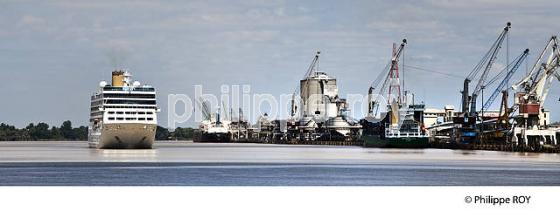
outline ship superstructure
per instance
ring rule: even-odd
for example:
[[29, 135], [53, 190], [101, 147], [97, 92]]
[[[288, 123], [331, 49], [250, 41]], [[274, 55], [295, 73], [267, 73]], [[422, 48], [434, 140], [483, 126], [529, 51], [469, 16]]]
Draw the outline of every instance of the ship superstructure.
[[[362, 122], [364, 130], [361, 138], [364, 142], [364, 146], [369, 147], [409, 148], [423, 148], [428, 147], [429, 141], [429, 135], [427, 130], [424, 125], [424, 118], [425, 104], [404, 104], [400, 106], [395, 102], [387, 106], [387, 112], [383, 119], [378, 122], [369, 122], [364, 119]], [[406, 97], [405, 99], [410, 99], [410, 97]]]
[[193, 140], [195, 142], [231, 142], [233, 134], [230, 129], [232, 123], [231, 119], [228, 119], [225, 111], [221, 113], [222, 109], [218, 108], [215, 113], [210, 113], [211, 107], [207, 101], [199, 102], [200, 110], [205, 118], [200, 122], [198, 130], [196, 130]]
[[112, 72], [112, 83], [110, 84], [104, 81], [100, 81], [99, 89], [91, 98], [91, 106], [90, 121], [88, 133], [88, 143], [91, 148], [112, 149], [139, 149], [152, 148], [155, 139], [155, 135], [157, 127], [157, 114], [159, 110], [156, 103], [156, 92], [154, 87], [147, 85], [142, 85], [137, 81], [132, 82], [132, 76], [128, 71], [118, 70]]

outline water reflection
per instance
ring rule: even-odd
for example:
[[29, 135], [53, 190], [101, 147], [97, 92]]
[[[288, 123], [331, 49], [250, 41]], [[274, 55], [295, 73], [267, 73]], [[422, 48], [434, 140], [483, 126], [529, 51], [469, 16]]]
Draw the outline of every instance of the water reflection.
[[438, 149], [386, 149], [351, 147], [276, 145], [250, 144], [204, 144], [188, 142], [157, 142], [154, 149], [125, 150], [121, 149], [108, 149], [100, 150], [89, 148], [82, 142], [50, 142], [46, 143], [16, 142], [0, 142], [0, 161], [7, 162], [19, 161], [64, 162], [162, 162], [213, 162], [217, 163], [234, 162], [261, 163], [353, 163], [376, 163], [383, 162], [400, 165], [421, 162], [427, 164], [453, 163], [459, 161], [467, 161], [474, 165], [472, 161], [476, 161], [485, 164], [491, 164], [516, 163], [524, 166], [544, 163], [548, 164], [553, 163], [560, 167], [560, 154], [546, 153], [505, 152]]
[[456, 154], [466, 155], [467, 156], [472, 155], [476, 155], [477, 153], [477, 151], [473, 150], [454, 150], [453, 153]]
[[380, 148], [376, 149], [372, 148], [369, 148], [366, 152], [366, 153], [370, 153], [389, 154], [424, 154], [426, 150], [422, 149], [399, 149], [393, 148], [395, 149], [387, 148]]
[[100, 154], [102, 158], [115, 159], [130, 159], [145, 158], [154, 159], [152, 158], [157, 158], [157, 154], [158, 154], [156, 149], [136, 149], [132, 150], [118, 149], [98, 149], [100, 150], [96, 150], [96, 153]]

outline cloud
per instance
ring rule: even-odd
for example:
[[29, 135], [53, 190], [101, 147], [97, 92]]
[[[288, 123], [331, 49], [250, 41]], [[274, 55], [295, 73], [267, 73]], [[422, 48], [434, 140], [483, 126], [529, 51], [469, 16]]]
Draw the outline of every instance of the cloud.
[[[316, 50], [322, 50], [321, 69], [338, 78], [341, 93], [365, 92], [366, 88], [388, 62], [393, 42], [399, 43], [403, 38], [409, 39], [404, 56], [406, 64], [448, 73], [454, 76], [439, 75], [424, 71], [406, 71], [407, 89], [416, 92], [429, 106], [440, 107], [445, 104], [458, 103], [462, 80], [456, 76], [466, 76], [489, 48], [508, 20], [512, 22], [510, 41], [510, 59], [526, 48], [530, 48], [534, 58], [552, 34], [557, 34], [560, 27], [558, 9], [560, 2], [527, 1], [402, 1], [396, 2], [374, 1], [297, 1], [293, 0], [263, 1], [256, 0], [231, 2], [223, 0], [200, 1], [80, 1], [61, 0], [28, 3], [16, 1], [6, 3], [0, 10], [0, 34], [5, 42], [0, 42], [0, 68], [12, 70], [18, 78], [31, 80], [37, 87], [52, 87], [54, 93], [58, 87], [75, 87], [72, 92], [46, 98], [42, 108], [52, 111], [44, 117], [57, 125], [63, 116], [85, 125], [87, 121], [87, 97], [96, 86], [98, 81], [109, 75], [114, 66], [126, 66], [141, 81], [155, 85], [161, 95], [160, 107], [166, 108], [165, 94], [176, 92], [189, 92], [194, 84], [202, 84], [211, 92], [218, 90], [220, 83], [236, 84], [249, 82], [254, 89], [273, 94], [292, 92], [298, 79], [303, 75]], [[31, 100], [17, 98], [31, 92], [17, 88], [17, 80], [10, 80], [2, 84], [0, 95], [19, 103], [0, 105], [0, 110], [42, 112]], [[6, 114], [6, 121], [27, 123], [32, 116]], [[62, 111], [56, 106], [63, 101], [82, 103], [74, 109], [70, 106]], [[46, 73], [54, 74], [61, 79], [56, 86], [41, 78], [52, 77]], [[9, 71], [0, 71], [0, 78], [11, 78]], [[555, 100], [549, 103], [553, 110], [559, 107]], [[165, 108], [160, 119], [165, 122]], [[438, 80], [438, 86], [432, 85], [434, 80]], [[501, 57], [497, 62], [506, 63]], [[550, 100], [558, 97], [551, 94]]]
[[21, 18], [20, 23], [20, 25], [34, 26], [35, 25], [41, 25], [45, 24], [46, 21], [44, 19], [30, 15], [25, 15]]
[[411, 55], [409, 58], [410, 61], [419, 62], [428, 62], [433, 60], [434, 58], [434, 56], [429, 54], [419, 54], [415, 55]]

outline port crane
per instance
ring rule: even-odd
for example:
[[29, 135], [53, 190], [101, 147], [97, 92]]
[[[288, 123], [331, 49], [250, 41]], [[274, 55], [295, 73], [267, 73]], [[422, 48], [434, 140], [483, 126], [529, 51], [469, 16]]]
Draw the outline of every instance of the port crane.
[[[462, 95], [462, 112], [466, 120], [468, 116], [472, 117], [476, 116], [476, 102], [477, 98], [481, 91], [488, 75], [494, 63], [501, 48], [503, 42], [508, 34], [510, 28], [512, 23], [508, 22], [500, 34], [487, 53], [483, 57], [477, 65], [472, 70], [464, 81]], [[478, 82], [476, 86], [471, 95], [469, 95], [469, 86], [471, 81], [476, 78], [481, 71], [480, 77]]]
[[[515, 94], [514, 103], [514, 108], [519, 110], [517, 116], [513, 117], [513, 127], [511, 128], [512, 138], [512, 142], [516, 143], [520, 146], [526, 147], [533, 150], [538, 149], [546, 145], [557, 145], [556, 131], [547, 128], [546, 115], [547, 113], [543, 107], [551, 84], [555, 78], [560, 81], [559, 73], [560, 61], [560, 52], [558, 48], [558, 41], [556, 36], [552, 36], [545, 47], [539, 55], [530, 72], [518, 82], [512, 85], [513, 90], [522, 89]], [[545, 61], [545, 55], [549, 55]]]
[[[200, 107], [200, 111], [204, 120], [207, 120], [214, 121], [212, 114], [210, 102], [209, 102], [201, 97], [196, 101], [196, 106]], [[222, 102], [222, 106], [217, 108], [215, 119], [216, 122], [219, 123], [223, 120], [231, 120], [231, 116], [228, 116], [224, 102]], [[224, 117], [221, 117], [222, 113]]]
[[[396, 101], [400, 107], [402, 104], [402, 100], [400, 86], [398, 66], [399, 59], [402, 54], [405, 46], [408, 40], [404, 39], [397, 49], [394, 45], [391, 59], [389, 63], [373, 82], [370, 86], [368, 90], [368, 116], [374, 117], [378, 114], [380, 102], [379, 101], [379, 97], [374, 97], [375, 88], [379, 87], [378, 96], [382, 96], [385, 92], [389, 85], [389, 89], [387, 93], [387, 103], [391, 103], [392, 96], [396, 91], [397, 95]], [[384, 79], [383, 83], [380, 82]]]
[[402, 101], [401, 90], [401, 86], [399, 78], [399, 74], [398, 63], [400, 56], [404, 50], [405, 45], [408, 41], [404, 38], [401, 44], [398, 49], [395, 46], [395, 44], [393, 44], [393, 53], [391, 61], [391, 67], [389, 75], [390, 79], [390, 86], [388, 92], [388, 100], [391, 100], [393, 92], [397, 92], [397, 101], [399, 105], [401, 105], [403, 100]]
[[[318, 67], [319, 58], [320, 54], [320, 51], [317, 51], [315, 56], [310, 65], [306, 73], [303, 78], [305, 79], [306, 78], [310, 77], [313, 73], [317, 71]], [[296, 86], [296, 90], [295, 88], [293, 95], [292, 93], [291, 105], [291, 109], [290, 116], [293, 117], [295, 116], [297, 111], [297, 107], [295, 98], [296, 94], [299, 90], [299, 86]]]
[[211, 110], [208, 104], [209, 104], [208, 101], [204, 100], [201, 96], [197, 101], [196, 99], [197, 106], [201, 109], [201, 113], [203, 117], [203, 119], [208, 120], [212, 119], [211, 118]]
[[[464, 143], [469, 143], [473, 141], [477, 141], [478, 133], [476, 130], [477, 113], [476, 106], [477, 97], [484, 88], [488, 75], [497, 57], [503, 43], [508, 34], [511, 24], [509, 21], [490, 48], [465, 79], [463, 84], [461, 108], [461, 115], [453, 120], [455, 124], [461, 124], [460, 130], [460, 141]], [[472, 81], [479, 76], [479, 78], [476, 86], [471, 94], [469, 96], [469, 86], [471, 81]]]
[[[529, 53], [529, 49], [526, 49], [522, 54], [517, 57], [493, 78], [486, 84], [483, 86], [488, 87], [499, 79], [503, 77], [502, 81], [501, 81], [492, 94], [484, 104], [481, 112], [487, 111], [496, 99], [501, 92], [502, 96], [499, 111], [499, 115], [496, 121], [496, 125], [495, 129], [491, 129], [492, 133], [490, 133], [490, 136], [487, 135], [488, 131], [484, 131], [481, 136], [482, 140], [484, 135], [485, 142], [493, 139], [496, 140], [503, 140], [504, 132], [511, 129], [510, 124], [510, 114], [514, 112], [515, 108], [509, 108], [508, 103], [509, 96], [508, 91], [508, 86], [511, 79], [517, 70], [525, 60]], [[484, 124], [482, 125], [483, 130], [486, 130]], [[485, 139], [489, 138], [489, 140]]]
[[[495, 100], [499, 94], [503, 91], [507, 91], [508, 86], [510, 80], [520, 66], [527, 57], [529, 53], [529, 49], [526, 49], [523, 53], [516, 58], [513, 62], [504, 69], [504, 71], [498, 74], [485, 85], [486, 87], [490, 85], [500, 78], [503, 74], [505, 72], [505, 76], [498, 86], [496, 88], [492, 94], [484, 104], [482, 109], [485, 111], [488, 110]], [[508, 70], [509, 69], [507, 68], [511, 66], [512, 67]]]
[[[517, 89], [521, 86], [526, 94], [523, 98], [532, 102], [533, 103], [538, 103], [542, 109], [543, 104], [546, 99], [551, 83], [554, 78], [560, 80], [560, 73], [557, 71], [560, 65], [560, 52], [558, 48], [558, 41], [556, 36], [552, 36], [547, 44], [539, 56], [535, 64], [532, 68], [528, 75], [520, 81], [512, 86], [513, 89]], [[544, 55], [548, 52], [550, 53], [546, 62], [543, 62]]]
[[[560, 78], [558, 70], [560, 66], [560, 52], [558, 48], [558, 41], [556, 36], [552, 36], [543, 50], [529, 73], [521, 80], [511, 87], [515, 90], [521, 88], [522, 90], [516, 94], [516, 102], [520, 109], [520, 116], [523, 116], [523, 121], [520, 121], [526, 124], [526, 127], [541, 126], [538, 121], [541, 113], [544, 109], [543, 106], [549, 91], [552, 82], [555, 78], [560, 80]], [[545, 62], [544, 60], [545, 54], [549, 54]]]

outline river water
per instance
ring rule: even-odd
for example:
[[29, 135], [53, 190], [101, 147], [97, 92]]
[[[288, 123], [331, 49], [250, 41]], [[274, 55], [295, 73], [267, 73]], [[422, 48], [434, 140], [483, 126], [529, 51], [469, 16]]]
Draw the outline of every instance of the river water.
[[284, 145], [174, 142], [157, 142], [152, 150], [100, 150], [87, 148], [87, 142], [73, 142], [53, 141], [51, 142], [0, 142], [0, 185], [5, 186], [17, 185], [28, 186], [134, 186], [138, 185], [161, 186], [173, 185], [186, 186], [317, 186], [428, 185], [448, 186], [465, 185], [470, 186], [487, 185], [512, 186], [534, 185], [545, 186], [560, 185], [560, 154], [522, 153], [433, 149], [385, 149], [338, 146]]

